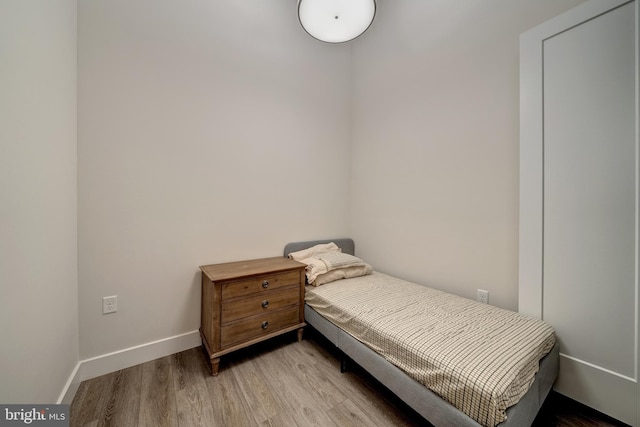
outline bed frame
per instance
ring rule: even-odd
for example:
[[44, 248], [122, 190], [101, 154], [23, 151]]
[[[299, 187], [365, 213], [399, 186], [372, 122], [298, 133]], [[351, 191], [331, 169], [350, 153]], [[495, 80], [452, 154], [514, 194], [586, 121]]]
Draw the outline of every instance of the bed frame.
[[[482, 427], [477, 422], [404, 373], [403, 371], [320, 315], [312, 308], [305, 304], [305, 321], [330, 341], [344, 354], [363, 368], [428, 421], [437, 427], [454, 426]], [[507, 420], [500, 424], [499, 427], [522, 427], [531, 425], [553, 385], [558, 374], [558, 343], [541, 361], [539, 370], [531, 387], [517, 404], [507, 409]], [[323, 243], [335, 242], [346, 253], [355, 255], [355, 244], [351, 238], [339, 238], [341, 239], [320, 240], [290, 243], [285, 246], [284, 255]]]

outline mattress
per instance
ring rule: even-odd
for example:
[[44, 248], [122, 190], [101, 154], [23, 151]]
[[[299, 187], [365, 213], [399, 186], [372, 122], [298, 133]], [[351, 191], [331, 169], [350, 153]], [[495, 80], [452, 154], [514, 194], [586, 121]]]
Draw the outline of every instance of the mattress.
[[450, 294], [375, 272], [370, 275], [337, 281], [318, 287], [307, 287], [306, 303], [324, 317], [342, 329], [482, 425], [492, 427], [506, 419], [506, 409], [517, 403], [529, 388], [539, 367], [539, 360], [550, 351], [556, 341], [552, 326], [538, 319]]

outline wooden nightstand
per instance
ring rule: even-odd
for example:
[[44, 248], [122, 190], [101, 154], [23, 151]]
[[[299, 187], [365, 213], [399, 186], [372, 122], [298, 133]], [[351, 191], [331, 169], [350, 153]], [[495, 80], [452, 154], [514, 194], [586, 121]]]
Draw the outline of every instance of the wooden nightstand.
[[201, 324], [200, 330], [202, 341], [210, 359], [212, 375], [218, 375], [220, 356], [259, 342], [298, 329], [298, 342], [302, 339], [304, 323], [304, 301], [305, 265], [283, 257], [269, 258], [201, 266], [202, 277]]

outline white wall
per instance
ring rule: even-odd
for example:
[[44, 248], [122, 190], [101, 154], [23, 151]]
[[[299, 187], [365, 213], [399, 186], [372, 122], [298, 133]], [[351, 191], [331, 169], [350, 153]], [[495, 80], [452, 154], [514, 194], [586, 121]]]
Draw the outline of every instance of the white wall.
[[352, 163], [351, 233], [356, 240], [358, 253], [379, 270], [475, 299], [477, 287], [490, 291], [490, 304], [517, 310], [518, 280], [518, 252], [519, 34], [532, 27], [579, 4], [583, 0], [514, 0], [462, 1], [379, 0], [375, 23], [354, 51], [354, 107]]
[[77, 225], [76, 42], [76, 0], [40, 1], [7, 0], [0, 2], [0, 340], [0, 403], [55, 403], [78, 361]]
[[[345, 235], [348, 231], [351, 45], [332, 46], [320, 43], [307, 36], [297, 22], [295, 2], [280, 0], [185, 0], [114, 0], [78, 2], [79, 233], [80, 352], [83, 359], [198, 329], [200, 320], [200, 264], [280, 255], [287, 241]], [[101, 296], [118, 294], [119, 312], [105, 316], [101, 314]]]

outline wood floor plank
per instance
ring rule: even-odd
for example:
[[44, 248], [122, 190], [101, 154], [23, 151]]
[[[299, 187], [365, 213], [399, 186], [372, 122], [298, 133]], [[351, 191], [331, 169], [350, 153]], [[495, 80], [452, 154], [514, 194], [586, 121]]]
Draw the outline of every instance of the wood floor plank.
[[116, 372], [113, 380], [111, 389], [108, 394], [109, 399], [104, 412], [98, 422], [98, 426], [138, 426], [137, 416], [140, 406], [140, 389], [142, 370], [142, 365], [138, 365]]
[[430, 425], [418, 414], [404, 403], [392, 393], [374, 379], [361, 371], [350, 371], [343, 374], [345, 380], [341, 384], [347, 389], [351, 391], [350, 395], [352, 402], [368, 414], [370, 418], [376, 420], [374, 425], [381, 426], [410, 426], [419, 425], [426, 426]]
[[319, 364], [323, 366], [328, 370], [334, 371], [340, 367], [340, 360], [341, 352], [331, 343], [317, 332], [311, 328], [307, 328], [306, 334], [307, 338], [300, 342], [300, 345], [296, 347], [296, 351], [300, 356], [300, 357], [310, 361], [314, 364]]
[[177, 407], [172, 368], [172, 362], [171, 355], [163, 358], [157, 359], [143, 364], [141, 383], [140, 409], [138, 412], [138, 424], [140, 427], [177, 426]]
[[[300, 425], [311, 426], [333, 426], [335, 425], [331, 419], [326, 413], [326, 411], [321, 409], [318, 401], [314, 398], [313, 394], [310, 390], [315, 385], [307, 383], [301, 378], [291, 374], [290, 370], [286, 365], [282, 363], [282, 355], [275, 351], [262, 353], [260, 357], [256, 359], [256, 365], [272, 380], [277, 391], [277, 397], [283, 411], [290, 412]], [[290, 345], [297, 345], [297, 343], [293, 343]]]
[[[407, 406], [365, 371], [353, 362], [349, 364], [350, 368], [342, 374], [339, 369], [339, 360], [325, 362], [320, 362], [330, 367], [324, 371], [326, 376], [336, 389], [340, 390], [351, 399], [352, 403], [356, 405], [380, 426], [400, 426], [425, 425], [425, 420], [413, 410]], [[322, 347], [333, 346], [325, 338], [315, 333], [308, 333], [307, 341], [315, 347]], [[329, 347], [334, 356], [327, 353], [327, 357], [341, 358], [340, 352]]]
[[307, 385], [307, 390], [318, 407], [325, 411], [330, 409], [346, 400], [347, 396], [329, 378], [325, 368], [321, 365], [319, 368], [315, 363], [311, 363], [308, 359], [301, 357], [302, 353], [299, 352], [300, 345], [296, 345], [276, 350], [276, 354], [281, 362], [286, 365], [287, 370], [295, 375], [302, 383]]
[[209, 367], [203, 366], [203, 359], [199, 348], [189, 350], [172, 355], [173, 378], [176, 397], [177, 420], [179, 426], [186, 427], [212, 426], [215, 422], [215, 418], [211, 401], [208, 397], [208, 392], [206, 383], [202, 373]]
[[117, 373], [112, 373], [82, 382], [77, 391], [70, 409], [70, 427], [81, 427], [93, 425], [97, 425], [98, 420], [104, 412], [110, 396], [108, 392], [112, 389], [112, 384]]
[[255, 421], [259, 424], [277, 415], [278, 411], [278, 403], [275, 398], [276, 391], [271, 385], [271, 380], [258, 368], [254, 362], [254, 357], [247, 356], [242, 359], [232, 362], [231, 367], [244, 399]]
[[214, 425], [219, 426], [241, 426], [254, 425], [251, 416], [250, 409], [244, 400], [243, 395], [232, 370], [227, 365], [225, 369], [221, 369], [218, 376], [207, 375], [206, 381], [208, 396], [212, 404], [214, 415]]
[[353, 403], [349, 398], [328, 411], [329, 416], [334, 420], [335, 424], [344, 427], [373, 426], [379, 425], [379, 423], [373, 420], [358, 406]]
[[299, 427], [300, 425], [295, 420], [291, 414], [281, 412], [273, 417], [265, 421], [258, 426], [262, 427]]

